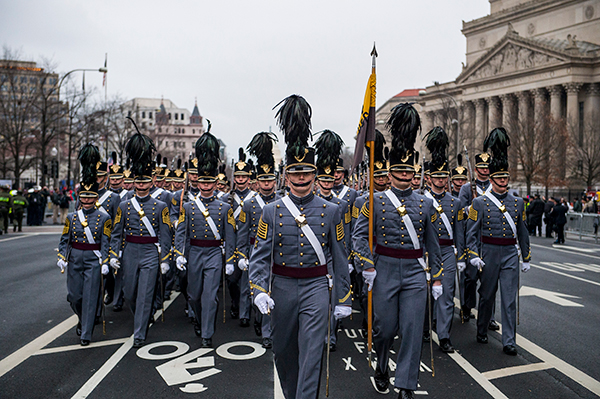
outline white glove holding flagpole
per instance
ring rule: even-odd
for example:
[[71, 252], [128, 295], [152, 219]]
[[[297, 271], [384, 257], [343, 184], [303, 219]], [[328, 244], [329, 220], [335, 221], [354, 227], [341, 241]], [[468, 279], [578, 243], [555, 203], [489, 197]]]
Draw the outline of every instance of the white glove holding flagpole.
[[68, 264], [65, 260], [61, 259], [60, 258], [57, 262], [57, 266], [61, 269], [61, 274], [67, 268]]
[[186, 269], [185, 264], [187, 263], [187, 259], [183, 256], [182, 257], [181, 255], [176, 258], [176, 265], [177, 269], [181, 271], [185, 271]]
[[268, 314], [270, 310], [274, 308], [274, 303], [273, 299], [269, 297], [266, 293], [262, 292], [255, 297], [254, 302], [258, 309], [262, 314]]

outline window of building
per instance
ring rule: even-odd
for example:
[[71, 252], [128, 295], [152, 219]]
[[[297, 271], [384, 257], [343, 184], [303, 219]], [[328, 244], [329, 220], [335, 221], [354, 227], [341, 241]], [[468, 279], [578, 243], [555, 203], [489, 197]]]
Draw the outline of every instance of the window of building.
[[30, 77], [30, 83], [35, 84], [37, 83], [37, 78], [33, 77]]
[[192, 133], [195, 134], [195, 129], [192, 129]]
[[185, 129], [183, 128], [181, 129], [183, 134], [185, 134]]
[[182, 112], [181, 117], [182, 122], [184, 119], [184, 115]]
[[150, 110], [148, 114], [149, 119], [152, 119], [153, 117], [152, 113]]
[[22, 84], [23, 83], [27, 83], [27, 77], [23, 77], [23, 75], [20, 80]]
[[175, 120], [178, 120], [178, 114], [176, 113], [173, 115], [175, 116]]
[[159, 133], [163, 132], [162, 131], [162, 129], [160, 126], [158, 130], [159, 130]]
[[146, 117], [145, 112], [146, 111], [142, 111], [142, 118], [145, 118]]

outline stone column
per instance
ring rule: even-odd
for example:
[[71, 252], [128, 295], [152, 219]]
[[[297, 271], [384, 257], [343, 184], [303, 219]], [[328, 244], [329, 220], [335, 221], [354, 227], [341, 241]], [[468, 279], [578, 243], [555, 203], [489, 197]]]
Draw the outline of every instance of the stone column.
[[543, 129], [546, 122], [545, 118], [546, 114], [544, 109], [545, 105], [545, 93], [546, 95], [545, 89], [539, 88], [531, 90], [531, 97], [533, 98], [534, 112], [534, 129]]
[[557, 86], [552, 86], [548, 88], [550, 95], [550, 113], [552, 117], [553, 117], [555, 121], [562, 117], [562, 110], [561, 97], [563, 89], [561, 85], [555, 85]]
[[515, 111], [516, 106], [516, 102], [515, 98], [513, 94], [503, 94], [499, 96], [502, 103], [502, 116], [501, 125], [510, 131], [513, 128], [512, 119], [514, 117], [517, 115]]
[[592, 126], [598, 127], [600, 115], [600, 83], [592, 83], [588, 85], [586, 92], [587, 96], [584, 106], [584, 119], [585, 127]]
[[475, 124], [474, 145], [478, 148], [483, 148], [483, 142], [486, 136], [485, 127], [485, 99], [474, 99], [475, 109]]
[[474, 105], [471, 101], [467, 101], [463, 103], [463, 107], [464, 111], [461, 120], [461, 134], [463, 142], [467, 147], [469, 151], [473, 151], [474, 146], [474, 142], [475, 114]]
[[528, 131], [530, 124], [529, 118], [530, 110], [530, 98], [528, 92], [517, 92], [516, 94], [518, 101], [518, 130]]
[[567, 118], [568, 128], [571, 130], [575, 137], [579, 137], [579, 105], [578, 94], [582, 86], [582, 83], [568, 83], [564, 85], [567, 95]]
[[502, 122], [501, 117], [501, 106], [500, 99], [496, 96], [485, 99], [488, 105], [488, 130], [490, 131], [496, 127], [500, 127]]

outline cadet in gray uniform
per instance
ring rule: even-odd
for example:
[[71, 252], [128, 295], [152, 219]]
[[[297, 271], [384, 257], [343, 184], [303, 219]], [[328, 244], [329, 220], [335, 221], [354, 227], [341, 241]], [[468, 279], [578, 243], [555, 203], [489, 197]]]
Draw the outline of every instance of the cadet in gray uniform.
[[[239, 160], [234, 166], [233, 178], [235, 183], [235, 191], [221, 196], [221, 200], [229, 204], [233, 212], [236, 223], [240, 221], [240, 217], [245, 217], [241, 214], [243, 202], [247, 201], [257, 193], [252, 191], [249, 186], [252, 170], [252, 165], [250, 161], [246, 162], [246, 155], [243, 148], [239, 148]], [[240, 279], [242, 275], [241, 269], [234, 267], [239, 256], [239, 252], [236, 248], [234, 259], [227, 259], [227, 263], [226, 270], [228, 286], [232, 302], [230, 311], [230, 315], [233, 320], [239, 318], [240, 301], [244, 301], [244, 306], [248, 306], [248, 300], [241, 297], [240, 292]], [[241, 319], [239, 324], [243, 327], [249, 327], [249, 319]]]
[[335, 306], [334, 313], [338, 318], [347, 317], [351, 312], [351, 297], [346, 253], [343, 243], [345, 236], [339, 207], [312, 194], [312, 185], [315, 177], [314, 150], [306, 146], [310, 133], [310, 107], [303, 97], [294, 95], [285, 99], [282, 106], [278, 111], [279, 123], [288, 144], [286, 152], [286, 174], [290, 187], [290, 194], [264, 207], [257, 231], [256, 241], [250, 258], [249, 271], [255, 304], [263, 314], [271, 313], [273, 348], [275, 363], [284, 395], [288, 399], [318, 397], [321, 361], [327, 329], [329, 304]]
[[125, 299], [134, 315], [134, 348], [144, 346], [152, 310], [152, 305], [159, 268], [164, 275], [169, 269], [171, 242], [171, 223], [167, 206], [164, 202], [151, 197], [149, 193], [152, 183], [152, 154], [155, 149], [152, 139], [138, 132], [127, 142], [126, 149], [135, 179], [134, 182], [136, 193], [131, 199], [121, 202], [115, 218], [111, 241], [110, 262], [111, 266], [123, 274], [123, 289]]
[[[454, 312], [454, 297], [457, 260], [456, 255], [464, 253], [464, 214], [458, 203], [458, 199], [454, 197], [445, 191], [450, 173], [447, 158], [448, 136], [440, 126], [433, 128], [428, 134], [426, 144], [431, 153], [430, 170], [430, 191], [426, 191], [425, 195], [432, 200], [437, 213], [437, 220], [433, 223], [437, 230], [442, 259], [443, 270], [441, 282], [444, 288], [442, 295], [435, 301], [434, 306], [436, 317], [436, 330], [439, 340], [440, 349], [446, 353], [453, 353], [454, 349], [450, 340], [450, 333]], [[462, 270], [465, 267], [463, 259]]]
[[489, 165], [492, 188], [491, 192], [476, 198], [470, 208], [467, 223], [467, 244], [470, 267], [480, 270], [479, 302], [477, 326], [477, 342], [488, 343], [487, 332], [497, 289], [500, 281], [502, 320], [502, 340], [504, 354], [517, 355], [515, 339], [516, 331], [516, 304], [519, 285], [519, 255], [523, 260], [521, 270], [525, 272], [529, 271], [531, 258], [529, 237], [523, 200], [512, 195], [507, 191], [509, 180], [507, 149], [511, 142], [504, 128], [495, 128], [484, 141], [484, 151], [490, 148], [492, 152], [492, 159]]
[[[387, 123], [392, 135], [392, 145], [389, 170], [392, 187], [374, 198], [372, 219], [370, 215], [368, 201], [362, 206], [353, 235], [355, 254], [360, 260], [365, 282], [373, 292], [373, 341], [377, 357], [377, 365], [374, 378], [377, 391], [383, 393], [389, 391], [388, 356], [396, 335], [401, 337], [396, 363], [394, 386], [400, 389], [400, 398], [413, 398], [413, 391], [417, 389], [427, 291], [427, 281], [430, 275], [433, 280], [433, 294], [435, 299], [442, 294], [442, 272], [437, 229], [434, 224], [438, 216], [431, 200], [414, 192], [410, 187], [414, 172], [414, 144], [420, 125], [418, 113], [409, 103], [403, 103], [394, 107]], [[369, 222], [374, 223], [376, 245], [372, 255], [369, 246]], [[429, 269], [424, 261], [424, 247], [428, 251]]]
[[[238, 266], [242, 271], [242, 276], [240, 280], [241, 297], [240, 302], [240, 320], [249, 319], [252, 307], [251, 293], [248, 274], [248, 262], [255, 244], [258, 225], [264, 206], [281, 198], [275, 192], [276, 177], [275, 172], [275, 164], [273, 154], [273, 141], [278, 140], [273, 133], [262, 132], [255, 135], [247, 148], [250, 154], [257, 157], [258, 172], [257, 177], [259, 192], [254, 196], [243, 203], [243, 208], [238, 221], [237, 245], [238, 255]], [[256, 311], [254, 325], [255, 333], [262, 338], [262, 346], [268, 349], [272, 348], [270, 316]]]
[[[117, 156], [116, 152], [112, 152], [111, 159], [112, 157], [114, 163], [109, 168], [109, 178], [110, 190], [114, 193], [118, 195], [121, 201], [126, 200], [129, 191], [123, 188], [124, 176], [124, 170], [122, 166], [117, 163]], [[106, 280], [106, 289], [108, 293], [108, 297], [106, 302], [107, 304], [111, 303], [108, 299], [112, 298], [113, 309], [116, 313], [122, 310], [123, 302], [123, 284], [122, 273], [118, 273], [114, 274], [114, 281], [111, 288], [111, 273], [109, 273]]]
[[67, 299], [79, 320], [76, 330], [77, 335], [80, 335], [80, 345], [85, 346], [89, 345], [92, 335], [100, 291], [102, 274], [106, 275], [109, 270], [108, 264], [109, 250], [112, 222], [107, 214], [99, 211], [95, 206], [98, 196], [98, 185], [96, 179], [96, 164], [100, 159], [98, 148], [91, 144], [87, 144], [80, 150], [79, 157], [82, 167], [82, 181], [80, 186], [79, 199], [81, 208], [67, 216], [59, 245], [57, 265], [61, 268], [61, 273], [67, 268], [67, 281], [68, 295]]
[[217, 199], [214, 194], [219, 156], [219, 145], [215, 136], [206, 131], [196, 142], [195, 149], [198, 162], [198, 184], [201, 194], [185, 204], [179, 217], [175, 240], [176, 265], [179, 270], [185, 270], [187, 265], [187, 292], [190, 304], [195, 313], [194, 328], [196, 335], [201, 337], [201, 347], [206, 348], [212, 347], [212, 338], [215, 328], [218, 305], [218, 293], [223, 266], [223, 254], [221, 248], [225, 246], [225, 258], [232, 258], [235, 250], [235, 223], [233, 212], [227, 203]]

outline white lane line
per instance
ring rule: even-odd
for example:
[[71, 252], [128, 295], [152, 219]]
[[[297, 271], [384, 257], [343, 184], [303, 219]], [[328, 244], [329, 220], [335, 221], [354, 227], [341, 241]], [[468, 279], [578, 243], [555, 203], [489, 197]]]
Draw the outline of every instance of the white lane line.
[[[536, 357], [553, 368], [554, 368], [584, 387], [600, 397], [600, 382], [594, 379], [588, 375], [530, 341], [517, 333], [515, 338], [517, 345]], [[460, 303], [458, 299], [454, 297], [455, 306], [460, 308]], [[500, 329], [497, 333], [501, 335], [502, 331], [502, 326], [500, 322], [496, 321], [500, 328]], [[472, 309], [473, 313], [477, 316], [477, 309]]]
[[555, 244], [557, 245], [552, 245], [552, 248], [556, 249], [559, 248], [563, 248], [586, 253], [594, 253], [600, 251], [597, 249], [591, 249], [575, 247], [571, 246], [567, 246], [563, 244]]
[[[93, 391], [112, 370], [128, 352], [132, 348], [134, 339], [132, 334], [122, 345], [102, 366], [72, 397], [78, 399], [83, 398], [87, 398]], [[180, 293], [177, 292], [172, 295], [170, 300], [164, 302], [164, 306], [165, 310], [173, 303]], [[160, 308], [154, 315], [155, 320], [158, 320], [161, 315], [162, 311]]]
[[511, 376], [526, 373], [549, 369], [553, 368], [553, 366], [543, 362], [541, 363], [532, 363], [532, 364], [516, 366], [503, 368], [482, 373], [483, 376], [489, 380]]
[[537, 268], [554, 273], [577, 280], [595, 285], [600, 286], [600, 283], [576, 276], [571, 275], [563, 272], [558, 271], [538, 265], [533, 264], [530, 266]]
[[0, 361], [0, 377], [7, 373], [44, 347], [69, 330], [76, 326], [78, 320], [76, 315], [73, 315], [37, 338]]
[[537, 247], [545, 249], [548, 249], [565, 253], [573, 255], [590, 257], [597, 260], [600, 258], [598, 255], [591, 255], [582, 253], [578, 253], [573, 251], [569, 251], [561, 249], [546, 246], [542, 245], [536, 244], [531, 243], [530, 245], [533, 247]]
[[42, 349], [33, 354], [34, 356], [64, 352], [76, 350], [87, 349], [113, 345], [122, 344], [128, 340], [128, 338], [121, 338], [117, 339], [95, 342], [91, 342], [88, 346], [74, 345], [65, 346]]
[[273, 361], [274, 373], [274, 399], [285, 399], [285, 397], [283, 393], [281, 385], [277, 371], [275, 364], [275, 361]]
[[[464, 370], [489, 394], [494, 398], [499, 399], [507, 399], [509, 398], [505, 395], [494, 385], [481, 373], [471, 364], [463, 357], [459, 353], [455, 351], [454, 353], [448, 353], [449, 357], [453, 360]], [[439, 345], [437, 334], [434, 332], [432, 332], [432, 337], [435, 343]]]
[[0, 240], [0, 243], [4, 242], [18, 239], [22, 238], [36, 236], [40, 234], [38, 233], [27, 233], [25, 234], [20, 236], [8, 238]]

